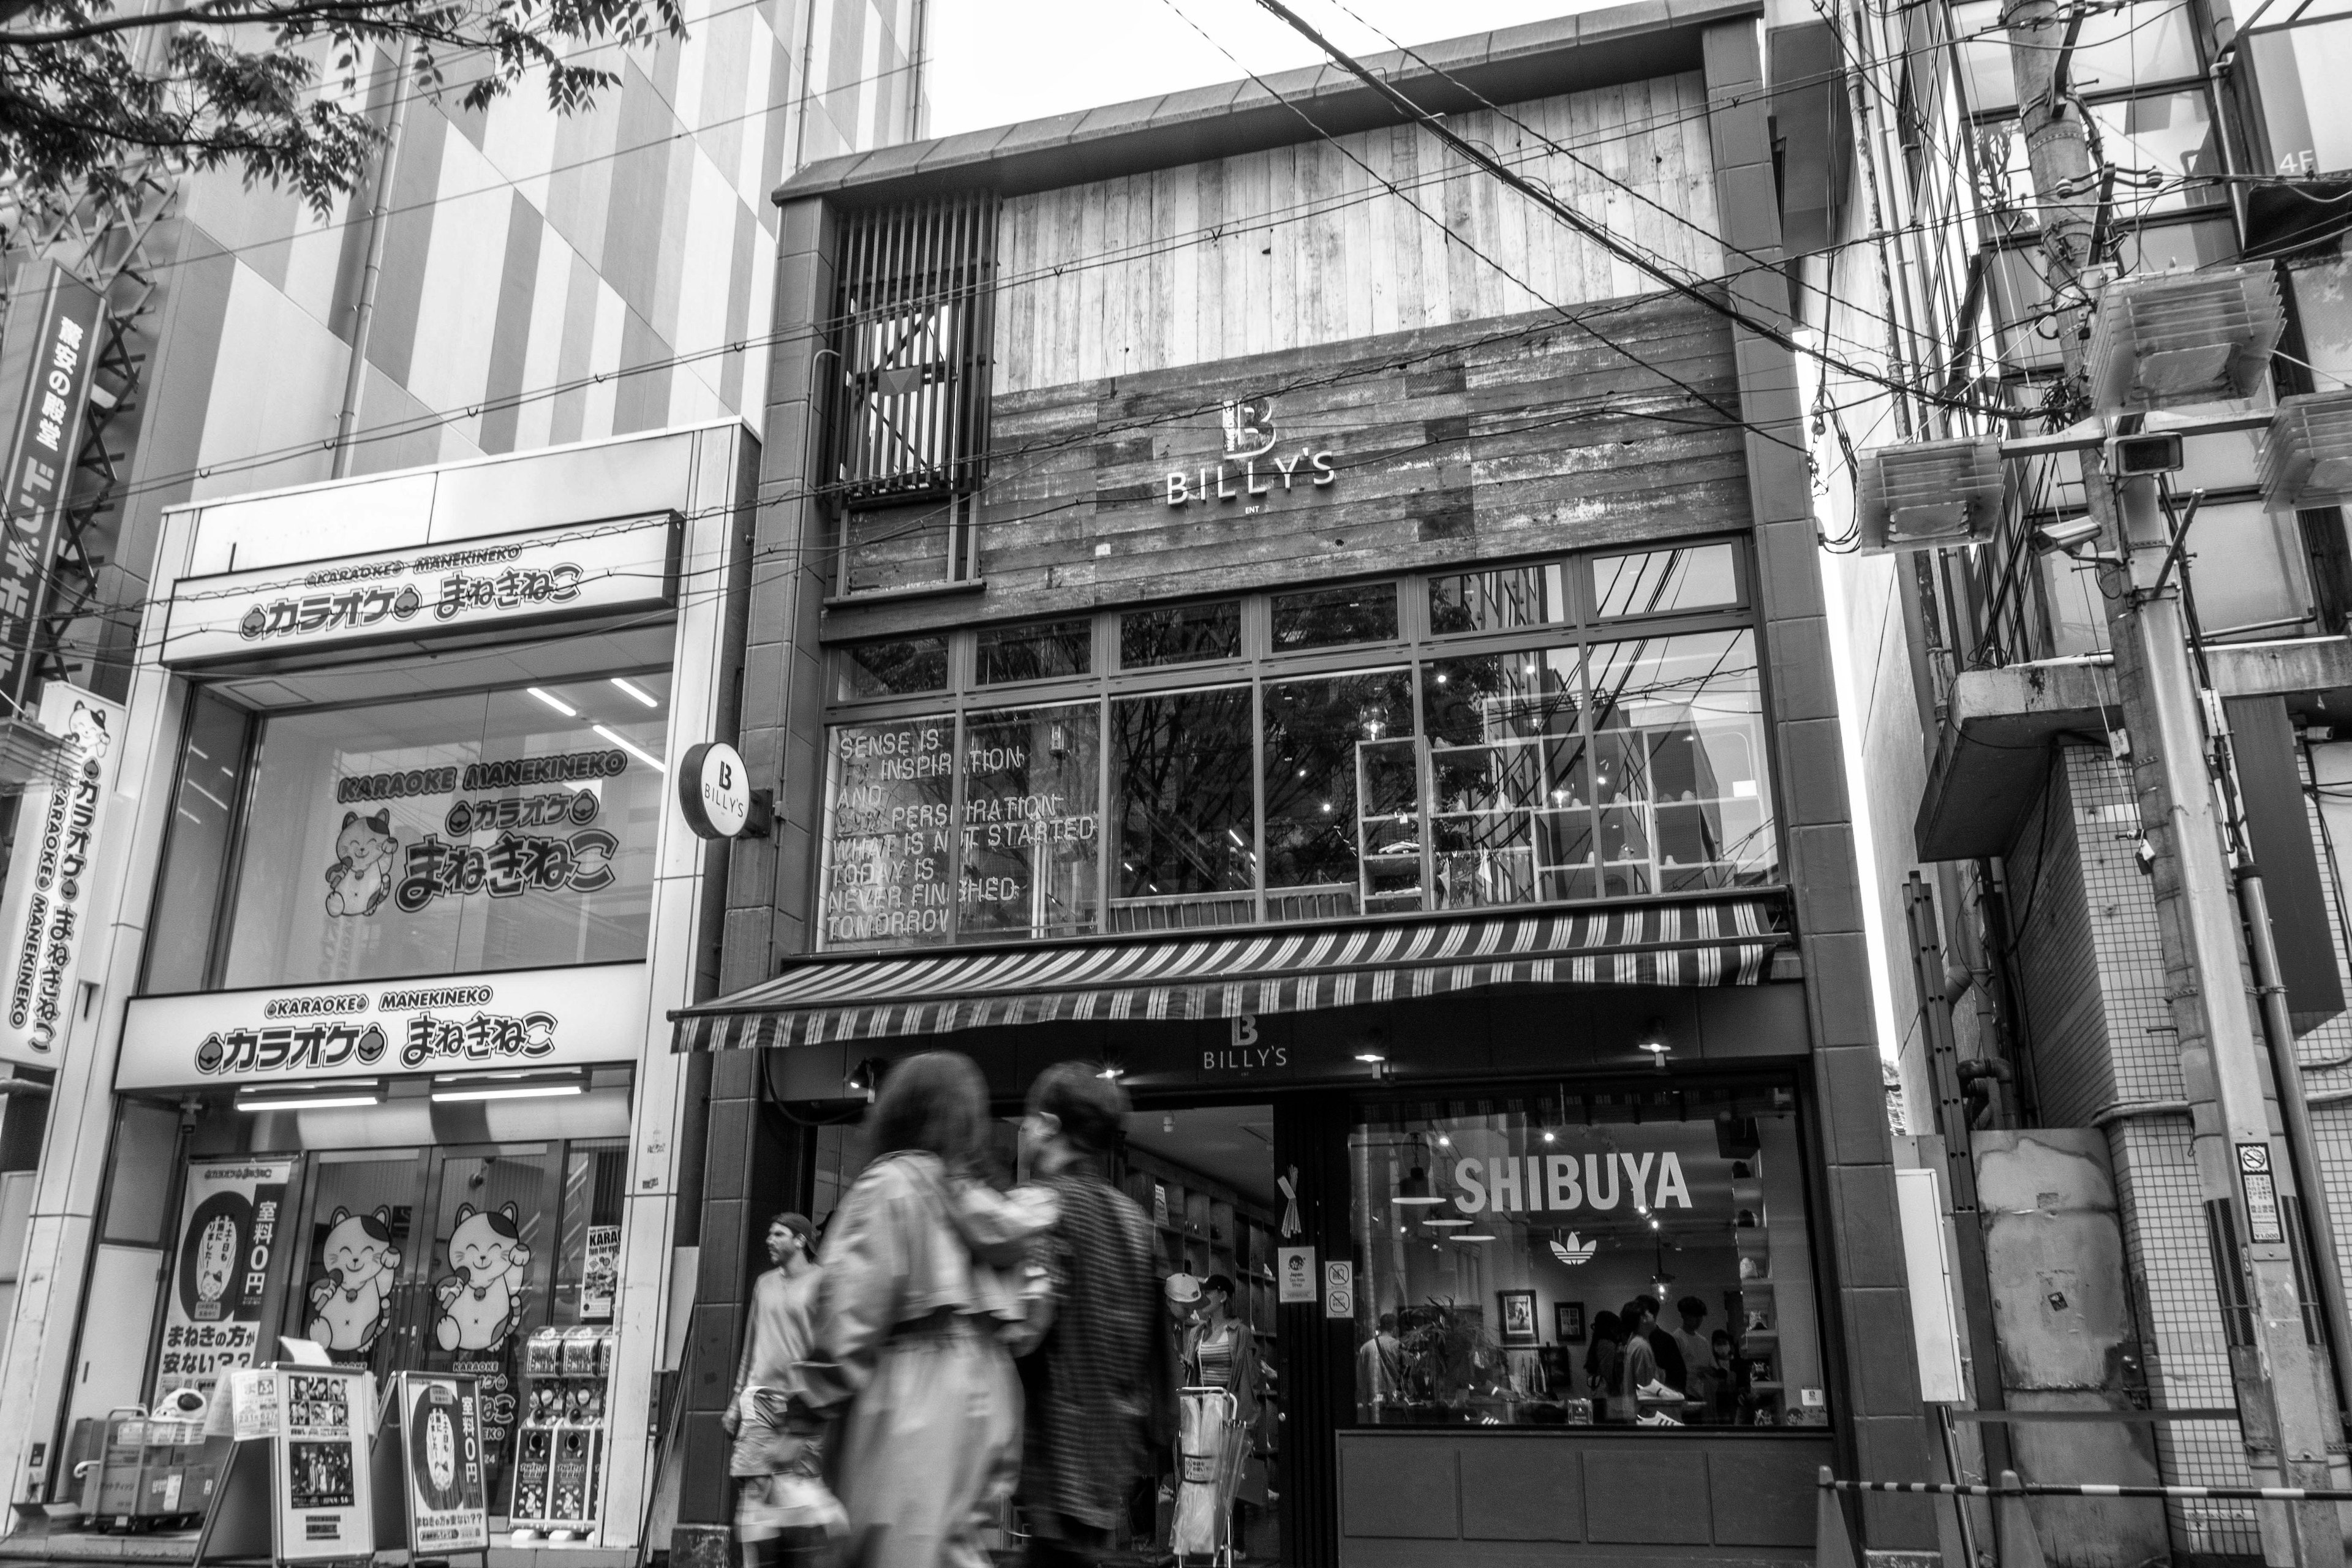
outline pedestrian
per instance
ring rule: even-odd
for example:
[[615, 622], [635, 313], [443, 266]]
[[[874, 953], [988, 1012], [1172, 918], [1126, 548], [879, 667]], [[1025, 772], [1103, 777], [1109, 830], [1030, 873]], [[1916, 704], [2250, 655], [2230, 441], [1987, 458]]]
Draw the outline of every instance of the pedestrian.
[[1654, 1395], [1659, 1390], [1657, 1363], [1647, 1330], [1654, 1321], [1654, 1300], [1644, 1296], [1625, 1303], [1619, 1314], [1623, 1342], [1611, 1373], [1608, 1405], [1612, 1421], [1630, 1425], [1640, 1417], [1639, 1396], [1647, 1390]]
[[793, 1433], [788, 1421], [789, 1399], [798, 1384], [797, 1365], [811, 1345], [811, 1310], [817, 1279], [811, 1222], [797, 1213], [780, 1213], [772, 1218], [765, 1241], [772, 1267], [754, 1282], [745, 1347], [722, 1425], [733, 1439], [729, 1473], [740, 1481], [735, 1529], [746, 1568], [763, 1568], [808, 1560], [828, 1544], [827, 1523], [838, 1521], [837, 1507], [827, 1508], [819, 1478], [823, 1454], [822, 1435]]
[[1357, 1352], [1357, 1398], [1362, 1418], [1378, 1420], [1380, 1407], [1397, 1401], [1402, 1393], [1403, 1373], [1402, 1346], [1398, 1335], [1399, 1319], [1394, 1311], [1381, 1313], [1374, 1332]]
[[1127, 1507], [1151, 1435], [1161, 1424], [1154, 1408], [1160, 1315], [1151, 1225], [1139, 1207], [1109, 1184], [1106, 1175], [1129, 1107], [1124, 1090], [1086, 1064], [1066, 1062], [1047, 1068], [1032, 1087], [1020, 1134], [1030, 1177], [1058, 1199], [1059, 1217], [1044, 1247], [1055, 1300], [1052, 1321], [1040, 1346], [1019, 1363], [1026, 1399], [1021, 1500], [1031, 1537], [1026, 1560], [1040, 1568], [1094, 1563], [1113, 1546], [1112, 1529]]
[[1007, 1342], [1023, 1329], [1023, 1277], [1058, 1210], [1051, 1193], [1034, 1187], [998, 1194], [980, 1179], [986, 1151], [987, 1091], [978, 1067], [960, 1053], [930, 1051], [896, 1064], [870, 1112], [872, 1160], [831, 1217], [816, 1295], [814, 1338], [794, 1413], [803, 1423], [837, 1422], [831, 1458], [833, 1484], [848, 1519], [848, 1560], [863, 1568], [989, 1568], [981, 1537], [1018, 1479], [1021, 1395]]

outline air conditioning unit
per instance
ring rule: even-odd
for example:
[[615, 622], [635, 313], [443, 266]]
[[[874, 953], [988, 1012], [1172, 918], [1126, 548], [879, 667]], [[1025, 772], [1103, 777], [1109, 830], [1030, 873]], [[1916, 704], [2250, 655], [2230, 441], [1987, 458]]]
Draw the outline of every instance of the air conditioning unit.
[[1885, 447], [1864, 453], [1858, 499], [1859, 544], [1865, 552], [1902, 552], [1981, 542], [1992, 536], [2002, 516], [2007, 472], [1996, 437], [1986, 437]]
[[2294, 395], [2282, 399], [2271, 421], [2263, 448], [2260, 479], [2266, 507], [2275, 512], [2352, 502], [2352, 391]]
[[2269, 387], [2269, 363], [2283, 329], [2283, 310], [2274, 273], [2269, 267], [2251, 266], [2204, 272], [2162, 274], [2109, 284], [2097, 304], [2089, 354], [2088, 389], [2095, 410], [2104, 416], [2259, 396]]

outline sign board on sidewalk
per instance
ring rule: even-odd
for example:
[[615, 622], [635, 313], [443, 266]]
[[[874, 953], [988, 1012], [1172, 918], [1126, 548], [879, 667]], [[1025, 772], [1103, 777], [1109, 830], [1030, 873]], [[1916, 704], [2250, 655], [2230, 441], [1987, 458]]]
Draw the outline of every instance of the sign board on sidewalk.
[[236, 1443], [198, 1536], [196, 1563], [262, 1557], [279, 1563], [371, 1557], [375, 1550], [371, 1468], [362, 1447], [372, 1424], [373, 1378], [364, 1369], [281, 1365], [233, 1373], [229, 1381]]
[[489, 1544], [488, 1494], [477, 1379], [467, 1375], [403, 1372], [396, 1373], [378, 1425], [373, 1463], [377, 1549], [405, 1548], [414, 1558], [453, 1552], [487, 1552]]

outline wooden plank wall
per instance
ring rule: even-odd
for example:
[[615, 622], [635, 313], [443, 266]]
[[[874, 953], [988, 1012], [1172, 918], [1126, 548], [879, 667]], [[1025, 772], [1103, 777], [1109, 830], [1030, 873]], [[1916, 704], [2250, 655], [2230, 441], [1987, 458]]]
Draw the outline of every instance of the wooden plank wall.
[[[1007, 199], [1001, 211], [996, 388], [1010, 393], [1481, 320], [1643, 292], [1655, 285], [1516, 193], [1472, 169], [1421, 128], [1399, 127]], [[1491, 110], [1456, 116], [1454, 123], [1567, 198], [1582, 213], [1696, 275], [1713, 278], [1723, 271], [1703, 79], [1695, 72], [1507, 106], [1524, 129]], [[1451, 227], [1494, 265], [1446, 237]], [[1545, 137], [1577, 155], [1548, 150]]]
[[[828, 640], [1591, 545], [1746, 528], [1750, 521], [1740, 427], [1721, 412], [1738, 407], [1730, 330], [1721, 315], [1676, 296], [1650, 294], [1585, 307], [1586, 326], [1567, 325], [1548, 312], [1415, 331], [1001, 395], [993, 402], [992, 467], [978, 515], [982, 594], [833, 607], [823, 633]], [[1223, 400], [1272, 395], [1277, 443], [1257, 469], [1271, 494], [1170, 506], [1167, 475], [1218, 466]], [[1307, 485], [1304, 464], [1287, 490], [1269, 476], [1272, 458], [1295, 459], [1302, 449], [1328, 449], [1336, 478], [1325, 488]], [[937, 548], [935, 507], [900, 539], [910, 563]], [[1226, 464], [1230, 489], [1241, 489], [1241, 466]]]

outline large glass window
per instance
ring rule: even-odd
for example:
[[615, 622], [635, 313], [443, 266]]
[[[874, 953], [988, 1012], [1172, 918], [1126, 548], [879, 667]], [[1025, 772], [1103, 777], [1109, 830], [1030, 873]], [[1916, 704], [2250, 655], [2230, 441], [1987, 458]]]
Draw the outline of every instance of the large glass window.
[[276, 716], [264, 722], [253, 771], [221, 984], [238, 987], [639, 959], [646, 952], [656, 837], [667, 795], [664, 751], [669, 679], [662, 672]]
[[1119, 829], [1119, 860], [1112, 884], [1118, 929], [1158, 929], [1246, 921], [1254, 915], [1258, 857], [1253, 774], [1255, 717], [1252, 688], [1241, 686], [1115, 700], [1109, 704], [1113, 738], [1113, 812]]
[[1479, 1099], [1361, 1105], [1349, 1141], [1357, 1297], [1357, 1420], [1366, 1424], [1750, 1428], [1827, 1425], [1800, 1140], [1791, 1091], [1780, 1087], [1570, 1091], [1549, 1084], [1483, 1090]]
[[251, 715], [199, 689], [194, 695], [169, 837], [147, 947], [144, 989], [155, 994], [198, 990], [205, 984], [229, 856], [237, 800], [244, 787], [245, 749]]
[[[962, 689], [920, 717], [844, 712], [829, 732], [830, 776], [820, 875], [825, 946], [845, 948], [1197, 928], [1633, 897], [1767, 884], [1780, 874], [1757, 658], [1738, 546], [1707, 542], [1386, 583], [944, 634]], [[1364, 655], [1371, 668], [1296, 673], [1286, 626], [1309, 641], [1415, 639], [1425, 646]], [[991, 666], [1044, 646], [1062, 650], [1054, 672], [1020, 668], [1042, 688], [1033, 705], [1009, 710]], [[1116, 629], [1122, 668], [1089, 679], [1075, 652]], [[1213, 658], [1239, 664], [1212, 672], [1157, 668]]]
[[2352, 68], [2352, 17], [2338, 17], [2275, 29], [2266, 28], [2250, 34], [2247, 40], [2275, 173], [2293, 177], [2352, 170], [2352, 95], [2344, 95], [2340, 86]]

